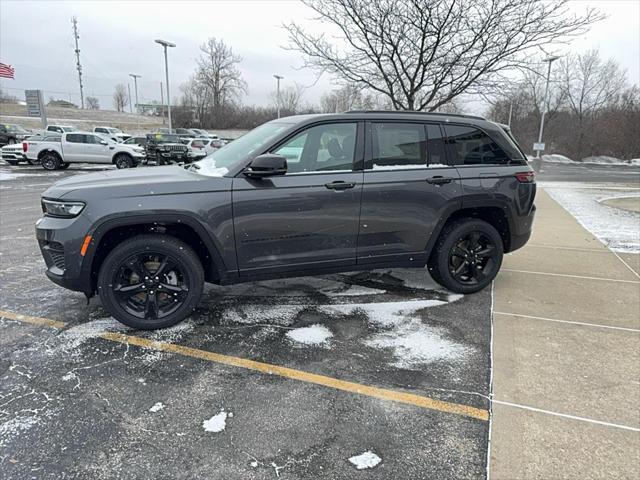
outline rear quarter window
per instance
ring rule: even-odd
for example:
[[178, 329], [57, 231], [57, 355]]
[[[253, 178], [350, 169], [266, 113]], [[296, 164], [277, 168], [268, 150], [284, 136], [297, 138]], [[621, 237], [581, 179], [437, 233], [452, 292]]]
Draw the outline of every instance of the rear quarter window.
[[447, 138], [446, 142], [448, 147], [451, 162], [456, 165], [505, 165], [522, 164], [521, 154], [505, 140], [501, 141], [495, 139], [482, 130], [474, 126], [452, 125], [444, 125]]

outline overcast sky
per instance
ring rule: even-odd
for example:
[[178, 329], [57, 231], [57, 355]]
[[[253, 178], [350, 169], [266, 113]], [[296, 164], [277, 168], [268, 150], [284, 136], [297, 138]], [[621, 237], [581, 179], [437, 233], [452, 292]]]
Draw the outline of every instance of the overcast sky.
[[[287, 42], [287, 34], [281, 27], [282, 22], [293, 20], [305, 24], [310, 22], [314, 14], [296, 0], [228, 1], [54, 1], [34, 1], [0, 0], [0, 62], [13, 65], [16, 71], [15, 80], [0, 79], [0, 88], [22, 98], [24, 88], [44, 89], [46, 97], [67, 98], [79, 104], [79, 97], [74, 53], [71, 17], [75, 15], [78, 19], [85, 95], [98, 96], [103, 107], [112, 108], [112, 95], [115, 84], [130, 82], [129, 73], [143, 75], [139, 88], [140, 103], [160, 98], [160, 81], [164, 81], [164, 65], [161, 47], [153, 42], [160, 37], [178, 45], [168, 52], [172, 98], [179, 94], [178, 86], [194, 72], [199, 45], [212, 36], [224, 39], [244, 59], [240, 67], [250, 89], [243, 103], [266, 105], [269, 101], [269, 93], [275, 89], [274, 74], [284, 75], [283, 85], [296, 82], [308, 87], [317, 80], [313, 72], [299, 69], [302, 61], [298, 53], [281, 49]], [[640, 83], [640, 0], [573, 0], [570, 8], [581, 13], [588, 7], [595, 7], [610, 16], [581, 38], [575, 40], [570, 47], [556, 50], [559, 54], [567, 50], [579, 52], [598, 47], [603, 57], [612, 57], [627, 69], [630, 83]], [[331, 79], [323, 77], [306, 91], [304, 100], [316, 104], [321, 94], [332, 87]], [[469, 110], [481, 109], [478, 103], [470, 103]]]

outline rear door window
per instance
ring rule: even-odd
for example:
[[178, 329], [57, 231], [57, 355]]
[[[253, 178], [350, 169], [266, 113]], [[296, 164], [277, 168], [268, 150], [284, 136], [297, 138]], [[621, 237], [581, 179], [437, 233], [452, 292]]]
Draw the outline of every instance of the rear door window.
[[67, 134], [66, 139], [67, 143], [84, 143], [84, 135], [80, 134]]
[[372, 140], [373, 170], [387, 170], [421, 168], [426, 167], [426, 148], [425, 128], [424, 124], [416, 123], [377, 122], [371, 124]]
[[449, 152], [452, 162], [457, 165], [474, 165], [497, 164], [506, 164], [510, 163], [510, 159], [504, 151], [486, 133], [479, 129], [471, 126], [449, 125], [444, 125], [447, 136], [447, 144], [449, 148]]

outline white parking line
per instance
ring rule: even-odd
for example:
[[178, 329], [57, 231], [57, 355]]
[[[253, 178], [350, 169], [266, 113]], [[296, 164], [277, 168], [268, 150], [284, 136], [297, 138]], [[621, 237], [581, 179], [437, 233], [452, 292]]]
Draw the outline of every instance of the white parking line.
[[611, 252], [635, 275], [639, 278], [640, 278], [640, 274], [633, 269], [623, 258], [619, 256], [617, 252], [613, 251]]
[[555, 273], [522, 270], [503, 268], [500, 270], [504, 271], [520, 273], [540, 275], [552, 276], [593, 280], [615, 282], [636, 284], [640, 284], [640, 281], [630, 280], [613, 279], [609, 278], [597, 277], [575, 275]]
[[534, 407], [514, 403], [505, 401], [495, 400], [494, 398], [493, 403], [536, 412], [585, 422], [631, 431], [636, 432], [640, 432], [640, 428], [633, 427], [625, 425], [618, 424], [582, 417], [551, 411]]
[[563, 250], [578, 251], [594, 252], [603, 253], [612, 253], [606, 247], [599, 249], [594, 248], [574, 247], [570, 247], [553, 245], [541, 244], [537, 244], [527, 243], [526, 248], [532, 247], [537, 248], [543, 248]]
[[502, 312], [494, 311], [493, 314], [513, 316], [546, 321], [560, 323], [571, 324], [585, 326], [608, 329], [627, 331], [636, 333], [640, 333], [640, 329], [631, 328], [627, 327], [619, 327], [600, 324], [596, 324], [583, 322], [574, 321], [557, 319], [535, 316], [519, 314], [507, 312]]

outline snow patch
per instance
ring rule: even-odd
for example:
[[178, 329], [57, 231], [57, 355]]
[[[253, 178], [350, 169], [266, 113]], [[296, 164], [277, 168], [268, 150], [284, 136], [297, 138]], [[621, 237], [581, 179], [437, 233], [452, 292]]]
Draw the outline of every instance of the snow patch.
[[227, 416], [232, 416], [223, 410], [219, 413], [215, 415], [208, 420], [203, 421], [202, 426], [204, 430], [208, 432], [219, 433], [225, 430], [226, 426], [226, 422]]
[[326, 292], [331, 296], [358, 296], [365, 295], [382, 294], [387, 291], [378, 289], [365, 287], [357, 285], [352, 285], [346, 290], [335, 292]]
[[559, 163], [576, 163], [575, 161], [565, 156], [558, 154], [552, 154], [550, 155], [542, 155], [541, 159], [546, 162]]
[[345, 315], [349, 315], [359, 311], [364, 312], [373, 323], [379, 324], [385, 326], [391, 326], [403, 321], [407, 316], [411, 316], [418, 310], [446, 304], [447, 302], [439, 300], [417, 300], [413, 301], [360, 303], [326, 305], [320, 309], [329, 313], [337, 313]]
[[149, 410], [149, 412], [155, 413], [163, 409], [164, 409], [165, 405], [161, 402], [156, 402]]
[[289, 331], [286, 335], [295, 342], [306, 345], [318, 346], [324, 344], [329, 339], [334, 336], [328, 328], [319, 324], [318, 324], [307, 327], [297, 328]]
[[267, 323], [282, 325], [290, 325], [295, 319], [307, 306], [305, 305], [245, 305], [232, 308], [226, 308], [222, 315], [223, 322], [238, 323], [244, 324]]
[[371, 451], [367, 451], [359, 455], [351, 457], [348, 460], [359, 470], [367, 469], [376, 467], [381, 461], [380, 457]]
[[217, 167], [214, 158], [206, 158], [206, 159], [193, 163], [199, 168], [192, 170], [199, 174], [208, 176], [213, 177], [222, 177], [230, 171], [225, 167]]
[[581, 188], [577, 186], [573, 188], [565, 185], [560, 186], [544, 185], [545, 190], [550, 196], [567, 210], [579, 223], [613, 251], [632, 253], [640, 253], [640, 217], [638, 213], [618, 209], [614, 209], [600, 203], [604, 199], [610, 199], [618, 197], [628, 197], [630, 193], [622, 193], [612, 196], [611, 190], [594, 188]]

